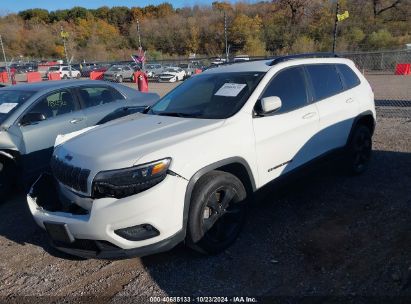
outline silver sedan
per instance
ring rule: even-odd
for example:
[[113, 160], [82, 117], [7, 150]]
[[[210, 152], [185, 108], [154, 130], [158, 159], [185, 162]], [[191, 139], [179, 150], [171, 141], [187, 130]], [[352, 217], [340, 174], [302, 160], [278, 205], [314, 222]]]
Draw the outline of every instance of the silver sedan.
[[60, 134], [66, 134], [109, 121], [110, 120], [141, 111], [155, 103], [160, 97], [155, 93], [143, 93], [120, 84], [87, 80], [83, 81], [71, 80], [69, 81], [51, 81], [5, 87], [0, 89], [0, 201], [16, 181], [26, 184], [32, 181], [43, 171], [47, 170], [56, 137]]

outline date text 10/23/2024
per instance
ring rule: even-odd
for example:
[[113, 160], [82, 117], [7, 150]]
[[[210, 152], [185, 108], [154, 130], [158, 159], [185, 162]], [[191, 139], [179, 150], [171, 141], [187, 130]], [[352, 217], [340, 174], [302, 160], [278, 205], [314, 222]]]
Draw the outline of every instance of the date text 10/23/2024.
[[211, 297], [207, 296], [189, 297], [175, 297], [171, 296], [169, 297], [150, 297], [150, 303], [258, 303], [258, 300], [254, 297], [245, 297], [241, 296], [227, 297]]

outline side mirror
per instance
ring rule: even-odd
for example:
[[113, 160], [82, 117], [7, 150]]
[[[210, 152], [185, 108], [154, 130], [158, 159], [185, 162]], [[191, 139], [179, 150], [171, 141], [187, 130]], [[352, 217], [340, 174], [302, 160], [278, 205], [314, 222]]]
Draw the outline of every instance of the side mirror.
[[33, 124], [46, 120], [46, 118], [44, 114], [40, 113], [26, 113], [28, 114], [24, 115], [20, 122], [21, 125], [24, 126]]
[[261, 99], [258, 104], [257, 103], [256, 110], [257, 114], [263, 116], [271, 114], [280, 109], [282, 105], [282, 101], [281, 101], [280, 97], [274, 96], [269, 96], [271, 97], [266, 97]]

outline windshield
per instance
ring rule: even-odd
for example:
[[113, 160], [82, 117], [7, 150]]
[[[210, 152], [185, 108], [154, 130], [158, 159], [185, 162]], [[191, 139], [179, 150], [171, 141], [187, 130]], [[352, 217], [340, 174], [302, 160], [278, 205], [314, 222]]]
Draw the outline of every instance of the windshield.
[[21, 91], [4, 90], [0, 90], [0, 123], [3, 123], [6, 118], [22, 104], [28, 100], [35, 92]]
[[108, 71], [122, 71], [122, 68], [118, 66], [113, 66], [109, 68]]
[[224, 73], [202, 74], [196, 76], [189, 79], [158, 101], [151, 109], [148, 114], [184, 117], [194, 117], [208, 119], [221, 119], [229, 117], [233, 115], [242, 107], [261, 79], [264, 73], [260, 72], [238, 72], [234, 73]]
[[169, 68], [164, 71], [166, 72], [170, 72], [174, 73], [178, 71], [177, 69], [173, 68]]
[[184, 69], [187, 68], [188, 68], [188, 64], [179, 64], [179, 67]]

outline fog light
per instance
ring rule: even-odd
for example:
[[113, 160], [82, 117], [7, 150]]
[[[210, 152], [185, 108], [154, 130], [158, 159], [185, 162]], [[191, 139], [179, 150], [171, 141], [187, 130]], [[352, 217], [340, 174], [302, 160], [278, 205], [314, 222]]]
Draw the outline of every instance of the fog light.
[[156, 228], [149, 224], [141, 224], [143, 225], [134, 226], [126, 228], [119, 229], [114, 231], [116, 234], [125, 239], [131, 241], [140, 241], [155, 237], [156, 235], [157, 237], [160, 233]]

